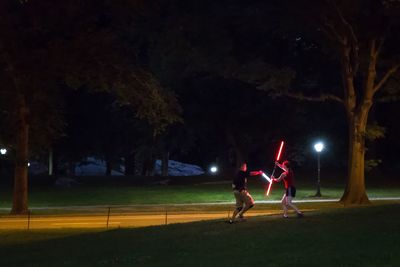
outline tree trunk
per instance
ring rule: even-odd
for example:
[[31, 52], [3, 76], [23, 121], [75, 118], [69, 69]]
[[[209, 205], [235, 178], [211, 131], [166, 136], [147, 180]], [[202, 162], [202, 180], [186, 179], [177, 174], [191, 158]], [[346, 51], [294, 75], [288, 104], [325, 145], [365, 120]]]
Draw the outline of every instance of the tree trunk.
[[49, 155], [48, 170], [48, 174], [49, 176], [53, 176], [54, 172], [53, 173], [54, 167], [53, 169], [54, 165], [53, 150], [53, 148], [50, 148], [49, 151]]
[[366, 193], [365, 182], [365, 135], [369, 111], [373, 103], [374, 83], [376, 77], [376, 73], [375, 69], [376, 63], [375, 43], [373, 42], [371, 46], [370, 60], [369, 67], [366, 74], [366, 80], [364, 87], [360, 87], [358, 91], [359, 94], [364, 93], [357, 98], [356, 91], [357, 93], [355, 79], [358, 67], [358, 59], [351, 55], [352, 51], [357, 51], [358, 47], [357, 43], [350, 42], [351, 38], [345, 39], [344, 42], [345, 45], [342, 50], [342, 73], [343, 83], [345, 90], [345, 96], [344, 101], [347, 113], [349, 132], [348, 174], [346, 187], [340, 201], [343, 205], [360, 204], [369, 204], [370, 202]]
[[235, 168], [238, 169], [240, 168], [241, 164], [245, 161], [245, 157], [243, 151], [237, 141], [237, 140], [232, 132], [228, 128], [226, 131], [227, 137], [235, 152]]
[[59, 159], [59, 155], [57, 151], [58, 150], [53, 148], [52, 150], [53, 154], [52, 158], [53, 164], [53, 174], [54, 180], [56, 180], [58, 176], [60, 171], [59, 172], [59, 167], [58, 163]]
[[162, 156], [162, 162], [161, 175], [164, 176], [168, 176], [168, 172], [169, 158], [169, 152], [165, 151], [163, 151]]
[[154, 168], [155, 162], [154, 157], [151, 153], [151, 155], [148, 155], [143, 161], [142, 175], [145, 176], [154, 176]]
[[151, 176], [152, 178], [155, 174], [155, 156], [153, 152], [152, 151], [151, 158], [149, 160], [148, 165], [149, 163], [148, 169], [146, 175], [147, 176]]
[[76, 175], [75, 170], [75, 162], [72, 160], [71, 159], [68, 163], [68, 175], [73, 177], [74, 176]]
[[106, 170], [105, 175], [107, 176], [111, 176], [112, 172], [112, 163], [110, 159], [106, 159]]
[[147, 165], [146, 176], [151, 176], [152, 178], [155, 174], [155, 165], [156, 161], [155, 148], [156, 136], [154, 133], [151, 143], [148, 157], [147, 161]]
[[365, 177], [364, 173], [365, 169], [364, 163], [365, 159], [365, 138], [366, 120], [358, 120], [356, 116], [355, 118], [350, 118], [349, 123], [349, 147], [348, 170], [348, 175], [346, 187], [345, 191], [340, 201], [342, 203], [345, 205], [358, 204], [369, 204], [370, 202], [366, 193], [365, 182]]
[[136, 164], [135, 159], [135, 153], [127, 153], [129, 154], [125, 155], [125, 175], [135, 175], [135, 162]]
[[13, 203], [12, 207], [11, 214], [24, 214], [28, 213], [28, 154], [29, 132], [29, 126], [27, 117], [28, 115], [28, 108], [26, 104], [25, 96], [20, 95], [18, 99], [18, 116], [17, 129], [16, 152], [16, 157], [14, 177], [14, 182]]

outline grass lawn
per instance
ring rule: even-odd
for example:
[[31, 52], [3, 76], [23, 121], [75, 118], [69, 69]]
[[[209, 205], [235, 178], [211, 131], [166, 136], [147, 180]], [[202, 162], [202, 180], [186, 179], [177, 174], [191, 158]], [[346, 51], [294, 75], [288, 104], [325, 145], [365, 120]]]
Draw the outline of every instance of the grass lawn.
[[[229, 202], [234, 200], [229, 180], [225, 183], [219, 184], [168, 185], [140, 186], [79, 186], [68, 189], [60, 189], [52, 187], [33, 187], [29, 192], [29, 206], [34, 207], [69, 206], [92, 205], [122, 205], [145, 204], [166, 204], [189, 203]], [[283, 191], [283, 184], [274, 184], [270, 195], [268, 198], [264, 196], [264, 189], [262, 184], [256, 181], [249, 181], [249, 190], [256, 200], [277, 200], [281, 198]], [[367, 188], [369, 197], [400, 197], [400, 183], [394, 184], [378, 184]], [[322, 189], [323, 198], [340, 198], [344, 190], [344, 184], [330, 182], [323, 184]], [[298, 189], [296, 199], [311, 199], [316, 192], [314, 183], [299, 181], [297, 185]], [[0, 208], [10, 208], [12, 199], [11, 188], [5, 189], [0, 189]]]
[[0, 266], [400, 266], [398, 254], [400, 250], [400, 201], [388, 205], [375, 204], [366, 207], [325, 209], [307, 213], [305, 218], [301, 219], [294, 218], [284, 219], [279, 216], [262, 216], [250, 218], [247, 222], [230, 225], [220, 220], [133, 229], [121, 229], [106, 231], [95, 230], [87, 231], [73, 230], [0, 232]]

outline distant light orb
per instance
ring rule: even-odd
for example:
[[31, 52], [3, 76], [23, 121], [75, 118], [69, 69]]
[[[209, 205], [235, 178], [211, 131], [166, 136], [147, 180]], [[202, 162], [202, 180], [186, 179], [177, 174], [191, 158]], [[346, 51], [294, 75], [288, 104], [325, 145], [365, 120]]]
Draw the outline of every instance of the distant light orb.
[[0, 153], [1, 155], [5, 155], [7, 153], [7, 149], [3, 148], [1, 150], [0, 148]]
[[219, 169], [215, 166], [212, 166], [210, 169], [211, 173], [216, 173], [218, 170]]
[[320, 152], [324, 149], [324, 144], [321, 142], [319, 142], [315, 144], [314, 147], [314, 149], [317, 150], [315, 151], [319, 153]]
[[30, 163], [29, 161], [27, 164], [27, 165], [29, 168], [31, 164]]

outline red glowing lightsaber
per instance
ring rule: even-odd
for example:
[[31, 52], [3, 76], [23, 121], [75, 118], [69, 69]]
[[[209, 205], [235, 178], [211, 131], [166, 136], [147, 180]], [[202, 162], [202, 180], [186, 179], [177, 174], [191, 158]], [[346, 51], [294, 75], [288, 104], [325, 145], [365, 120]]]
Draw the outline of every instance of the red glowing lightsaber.
[[281, 142], [278, 154], [277, 153], [276, 161], [279, 161], [283, 147], [284, 143], [284, 141], [281, 141]]
[[[281, 141], [281, 142], [278, 154], [277, 153], [276, 161], [279, 161], [283, 147], [284, 143], [284, 141]], [[270, 181], [266, 195], [268, 196], [273, 182], [272, 178], [271, 181]], [[276, 166], [275, 164], [273, 171], [271, 175], [271, 179], [273, 175], [276, 167]]]

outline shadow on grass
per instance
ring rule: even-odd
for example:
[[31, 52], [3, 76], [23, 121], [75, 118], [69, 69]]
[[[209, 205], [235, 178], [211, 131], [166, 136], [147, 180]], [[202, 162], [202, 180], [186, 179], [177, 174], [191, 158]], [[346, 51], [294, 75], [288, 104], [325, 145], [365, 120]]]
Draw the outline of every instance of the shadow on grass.
[[400, 261], [398, 257], [400, 232], [400, 204], [352, 208], [346, 208], [307, 213], [305, 218], [299, 219], [294, 218], [283, 219], [279, 216], [262, 216], [250, 218], [247, 222], [230, 225], [221, 220], [153, 227], [104, 231], [88, 231], [66, 230], [19, 232], [0, 232], [0, 266], [208, 266], [249, 266], [255, 264], [265, 266], [400, 266]]

